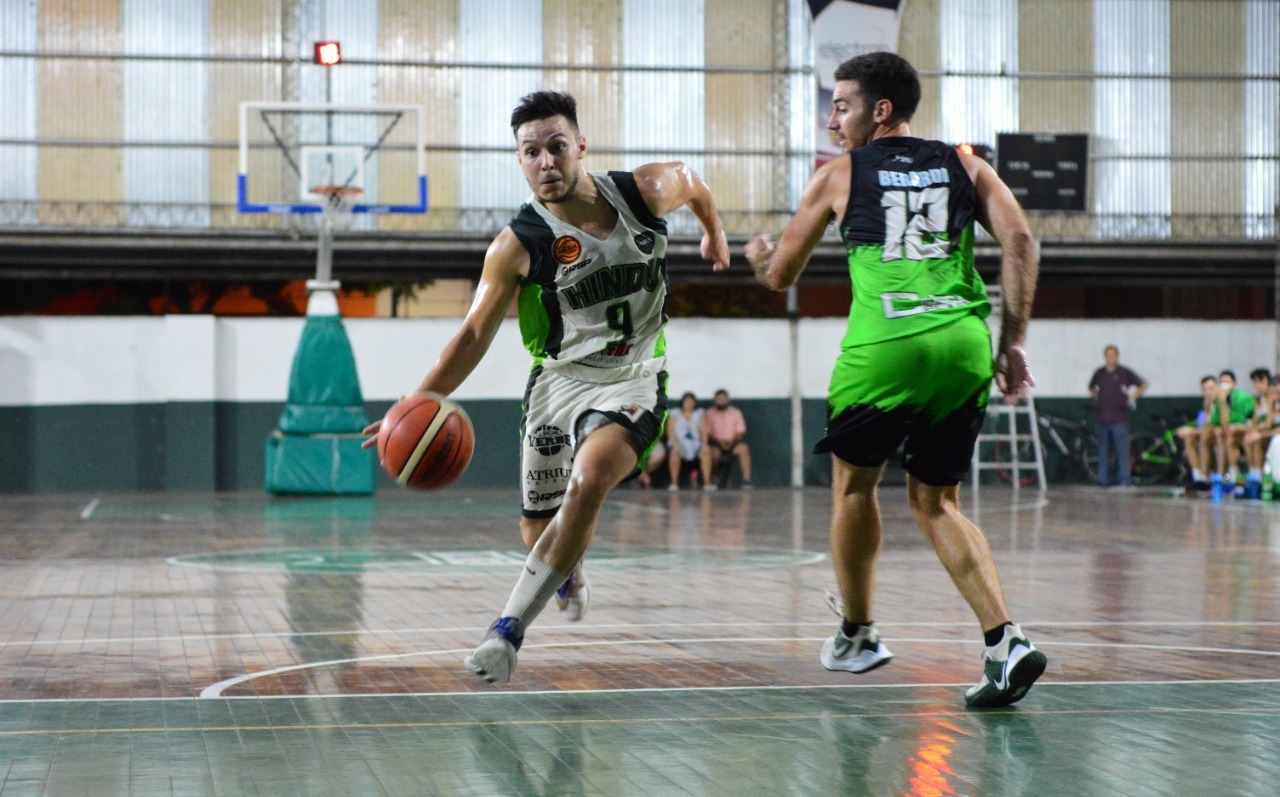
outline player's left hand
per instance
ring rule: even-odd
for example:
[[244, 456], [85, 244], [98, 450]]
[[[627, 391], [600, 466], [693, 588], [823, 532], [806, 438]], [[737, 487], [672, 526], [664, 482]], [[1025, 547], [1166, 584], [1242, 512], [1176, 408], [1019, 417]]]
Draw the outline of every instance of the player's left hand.
[[729, 268], [730, 252], [725, 233], [722, 229], [713, 237], [705, 233], [702, 239], [700, 248], [702, 259], [713, 262], [713, 271], [722, 271]]
[[1014, 405], [1026, 398], [1030, 387], [1034, 386], [1035, 382], [1030, 370], [1029, 364], [1024, 348], [1015, 345], [1006, 347], [1000, 354], [997, 361], [996, 376], [997, 386], [1005, 396], [1005, 404]]

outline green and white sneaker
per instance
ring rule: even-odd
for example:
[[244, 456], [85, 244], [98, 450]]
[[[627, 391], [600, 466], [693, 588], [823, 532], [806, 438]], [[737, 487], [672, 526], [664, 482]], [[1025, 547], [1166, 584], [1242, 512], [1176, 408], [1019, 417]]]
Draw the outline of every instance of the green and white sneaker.
[[861, 628], [853, 638], [847, 637], [842, 629], [824, 642], [820, 656], [820, 661], [825, 669], [833, 671], [845, 671], [855, 673], [866, 673], [890, 662], [894, 656], [881, 641], [873, 623]]
[[1045, 671], [1048, 658], [1031, 644], [1017, 624], [1006, 625], [1004, 637], [997, 645], [985, 649], [982, 656], [984, 667], [983, 676], [980, 682], [965, 692], [965, 703], [971, 707], [999, 707], [1011, 705], [1024, 697], [1034, 683]]

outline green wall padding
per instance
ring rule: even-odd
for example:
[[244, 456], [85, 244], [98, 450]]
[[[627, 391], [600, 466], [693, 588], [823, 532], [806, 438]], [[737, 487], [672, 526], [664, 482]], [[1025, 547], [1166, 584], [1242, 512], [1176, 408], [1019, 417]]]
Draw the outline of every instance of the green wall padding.
[[[254, 490], [261, 489], [265, 476], [263, 440], [271, 434], [282, 409], [281, 402], [176, 402], [164, 404], [0, 407], [0, 490], [5, 493]], [[463, 488], [497, 487], [511, 490], [513, 507], [518, 507], [520, 441], [517, 432], [521, 411], [519, 398], [462, 401], [475, 426], [476, 447], [471, 466], [457, 484]], [[754, 482], [761, 487], [788, 485], [790, 470], [789, 400], [783, 399], [744, 399], [733, 402], [744, 411], [756, 469]], [[825, 401], [807, 398], [803, 403], [804, 471], [806, 485], [829, 484], [830, 458], [808, 453], [825, 426]], [[1199, 408], [1198, 397], [1143, 399], [1134, 418], [1133, 429], [1155, 430], [1152, 413], [1175, 421]], [[1074, 419], [1082, 417], [1089, 403], [1083, 397], [1047, 398], [1036, 398], [1039, 412]], [[378, 489], [400, 489], [379, 467], [370, 465]], [[382, 401], [365, 404], [362, 411], [370, 418], [382, 417], [391, 402]]]

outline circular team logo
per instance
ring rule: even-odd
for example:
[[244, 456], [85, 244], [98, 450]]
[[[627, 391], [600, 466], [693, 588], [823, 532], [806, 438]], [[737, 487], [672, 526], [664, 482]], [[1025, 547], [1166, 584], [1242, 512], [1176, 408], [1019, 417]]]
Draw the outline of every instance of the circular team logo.
[[569, 436], [560, 428], [550, 425], [545, 425], [537, 428], [529, 435], [529, 445], [545, 456], [550, 456], [559, 452], [564, 446], [569, 444]]
[[552, 245], [552, 253], [556, 260], [561, 264], [569, 264], [575, 262], [580, 256], [582, 252], [582, 244], [575, 238], [568, 235], [562, 235], [555, 240]]
[[529, 435], [529, 445], [545, 457], [558, 453], [564, 446], [568, 445], [568, 436], [560, 426], [540, 426]]

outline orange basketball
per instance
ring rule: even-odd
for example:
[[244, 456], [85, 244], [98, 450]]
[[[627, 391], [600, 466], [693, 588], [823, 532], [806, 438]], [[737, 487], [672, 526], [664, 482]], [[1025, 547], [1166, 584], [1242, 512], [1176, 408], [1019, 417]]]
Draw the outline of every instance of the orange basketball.
[[455, 402], [436, 394], [419, 394], [402, 400], [391, 407], [384, 418], [377, 439], [377, 452], [382, 466], [400, 485], [425, 490], [440, 488], [455, 482], [467, 469], [474, 450], [474, 431], [466, 412]]

